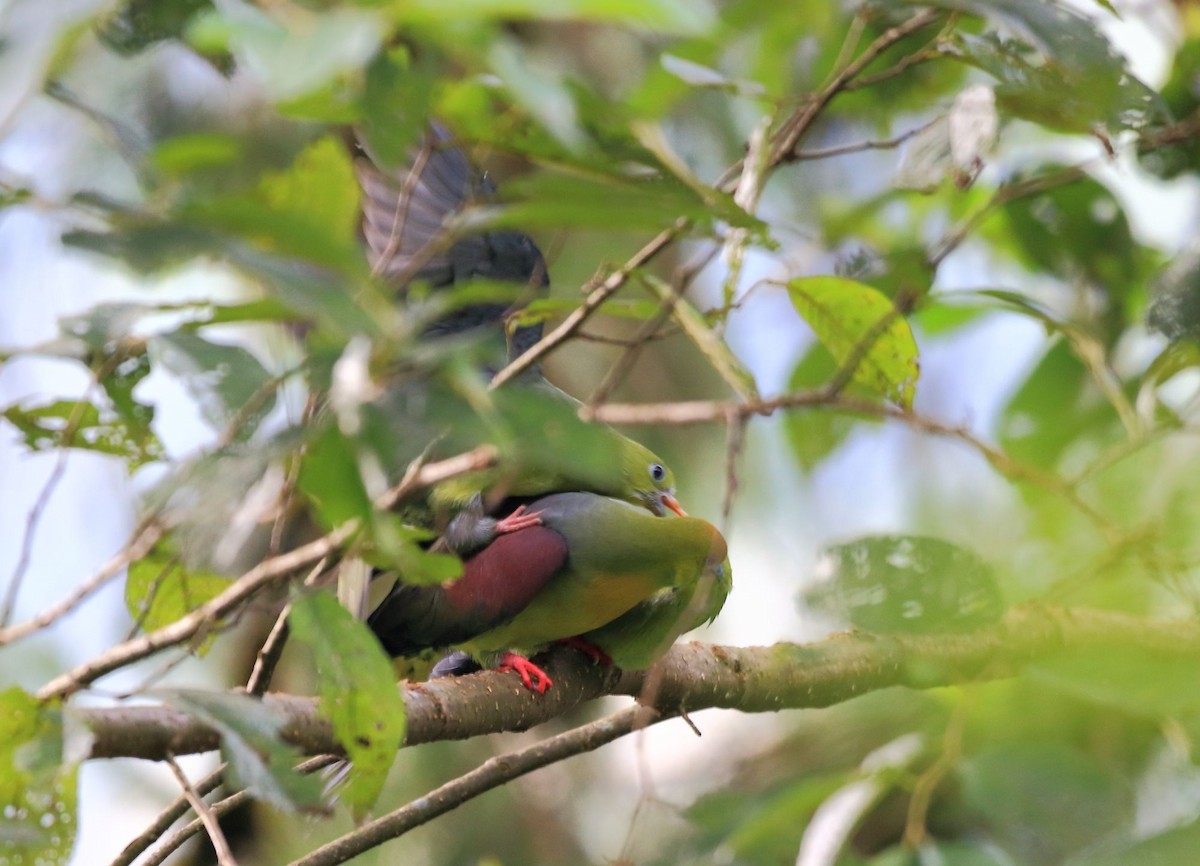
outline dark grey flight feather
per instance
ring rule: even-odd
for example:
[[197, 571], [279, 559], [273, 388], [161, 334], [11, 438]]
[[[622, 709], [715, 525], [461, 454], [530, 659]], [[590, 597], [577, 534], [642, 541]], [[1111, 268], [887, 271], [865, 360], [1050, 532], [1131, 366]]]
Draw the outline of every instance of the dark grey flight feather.
[[[433, 287], [463, 284], [476, 276], [541, 289], [549, 284], [545, 260], [529, 235], [510, 230], [496, 230], [454, 238], [447, 226], [468, 206], [493, 200], [495, 187], [472, 165], [444, 127], [432, 122], [425, 138], [406, 165], [393, 169], [384, 168], [363, 144], [361, 157], [356, 160], [356, 171], [362, 190], [362, 228], [371, 269], [403, 290], [412, 281], [424, 281]], [[447, 336], [494, 323], [500, 326], [512, 309], [504, 304], [475, 304], [449, 314], [427, 330], [429, 336]], [[541, 324], [515, 329], [508, 351], [513, 358], [541, 339]]]

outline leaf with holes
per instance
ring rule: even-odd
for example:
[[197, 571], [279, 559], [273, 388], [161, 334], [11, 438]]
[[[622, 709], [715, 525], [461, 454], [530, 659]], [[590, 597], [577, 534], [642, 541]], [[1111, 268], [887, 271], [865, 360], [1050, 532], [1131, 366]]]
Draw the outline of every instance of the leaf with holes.
[[65, 448], [87, 450], [121, 457], [135, 468], [151, 461], [162, 459], [163, 453], [161, 445], [150, 431], [133, 429], [122, 419], [87, 402], [58, 401], [34, 407], [10, 406], [3, 410], [2, 416], [20, 432], [27, 447], [35, 451]]
[[332, 722], [335, 734], [345, 748], [352, 765], [347, 781], [339, 796], [352, 807], [358, 819], [376, 802], [406, 731], [406, 710], [402, 694], [396, 683], [391, 663], [375, 637], [365, 625], [353, 617], [330, 593], [323, 591], [294, 600], [289, 622], [296, 638], [309, 648], [315, 660], [321, 712]]
[[65, 864], [70, 857], [76, 833], [76, 804], [77, 768], [82, 755], [68, 754], [72, 742], [64, 737], [63, 714], [56, 708], [48, 707], [19, 688], [14, 687], [0, 693], [0, 816], [0, 863]]
[[805, 594], [806, 602], [821, 611], [842, 618], [858, 628], [887, 633], [960, 633], [996, 622], [1005, 608], [992, 569], [972, 552], [942, 540], [928, 537], [883, 535], [866, 537], [825, 549], [815, 569], [819, 582]]
[[919, 372], [918, 350], [909, 325], [890, 300], [872, 287], [845, 278], [824, 276], [795, 279], [786, 284], [793, 304], [840, 366], [854, 364], [851, 381], [906, 408], [911, 408]]

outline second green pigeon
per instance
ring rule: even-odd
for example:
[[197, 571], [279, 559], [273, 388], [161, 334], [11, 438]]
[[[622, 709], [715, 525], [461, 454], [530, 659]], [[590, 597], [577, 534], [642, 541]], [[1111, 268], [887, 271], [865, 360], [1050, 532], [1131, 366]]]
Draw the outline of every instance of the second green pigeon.
[[624, 667], [643, 667], [666, 649], [678, 634], [717, 614], [731, 585], [725, 540], [713, 525], [693, 517], [661, 518], [628, 502], [591, 493], [574, 492], [549, 495], [531, 503], [526, 513], [538, 514], [539, 523], [502, 534], [465, 561], [463, 577], [436, 587], [397, 583], [367, 622], [391, 656], [432, 656], [450, 648], [464, 651], [482, 665], [517, 671], [528, 688], [543, 693], [552, 680], [527, 657], [551, 644], [580, 638]]

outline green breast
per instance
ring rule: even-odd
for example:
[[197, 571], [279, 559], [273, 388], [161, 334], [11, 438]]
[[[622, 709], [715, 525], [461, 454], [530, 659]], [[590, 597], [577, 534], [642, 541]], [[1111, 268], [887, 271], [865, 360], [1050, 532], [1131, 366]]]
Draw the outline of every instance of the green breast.
[[462, 647], [469, 652], [482, 653], [506, 650], [532, 650], [552, 641], [585, 633], [611, 622], [664, 586], [662, 573], [642, 571], [605, 572], [583, 571], [569, 568], [558, 576], [515, 618], [478, 636]]

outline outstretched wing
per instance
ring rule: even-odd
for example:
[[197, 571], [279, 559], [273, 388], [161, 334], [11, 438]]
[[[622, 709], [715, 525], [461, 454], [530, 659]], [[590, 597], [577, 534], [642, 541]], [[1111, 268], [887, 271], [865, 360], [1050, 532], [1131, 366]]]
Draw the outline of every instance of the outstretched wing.
[[[530, 236], [507, 229], [455, 237], [449, 230], [453, 218], [470, 205], [491, 200], [495, 189], [472, 165], [446, 129], [435, 122], [406, 165], [393, 169], [382, 166], [365, 145], [360, 144], [361, 155], [356, 161], [356, 170], [362, 190], [363, 233], [372, 270], [402, 288], [417, 279], [436, 287], [466, 282], [476, 276], [539, 289], [549, 284], [545, 261]], [[451, 334], [502, 320], [510, 307], [503, 304], [476, 304], [452, 313], [430, 328], [431, 335]], [[540, 338], [540, 326], [519, 329], [512, 340], [514, 355]]]

